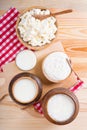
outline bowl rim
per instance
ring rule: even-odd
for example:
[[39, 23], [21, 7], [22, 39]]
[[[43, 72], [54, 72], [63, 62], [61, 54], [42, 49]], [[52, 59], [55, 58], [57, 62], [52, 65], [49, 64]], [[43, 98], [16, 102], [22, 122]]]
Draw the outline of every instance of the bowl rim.
[[[55, 88], [51, 90], [45, 94], [42, 100], [43, 100], [42, 103], [42, 107], [44, 115], [49, 122], [50, 120], [50, 122], [55, 124], [58, 125], [63, 125], [67, 124], [71, 122], [75, 119], [78, 114], [79, 110], [79, 102], [75, 94], [68, 89], [64, 88], [60, 87], [62, 88]], [[57, 94], [64, 94], [70, 97], [73, 101], [75, 105], [75, 110], [72, 116], [68, 119], [64, 121], [63, 121], [59, 122], [61, 121], [56, 121], [50, 117], [47, 111], [47, 106], [48, 100], [53, 96]]]
[[[30, 105], [36, 103], [40, 98], [42, 94], [42, 83], [40, 79], [40, 78], [33, 74], [28, 72], [23, 72], [21, 73], [20, 73], [14, 76], [11, 81], [10, 80], [8, 91], [9, 89], [9, 94], [10, 96], [13, 100], [14, 101], [18, 104], [21, 105], [25, 105], [23, 106], [28, 105]], [[17, 81], [21, 79], [25, 79], [26, 77], [28, 79], [29, 78], [33, 80], [33, 82], [34, 80], [36, 85], [37, 83], [36, 90], [37, 88], [37, 93], [35, 97], [36, 98], [34, 98], [30, 101], [26, 103], [26, 102], [23, 103], [17, 100], [16, 97], [14, 97], [13, 91], [14, 85], [16, 82]]]
[[39, 9], [38, 8], [42, 9], [46, 9], [50, 10], [51, 14], [52, 13], [51, 9], [41, 6], [34, 6], [30, 7], [22, 11], [18, 17], [16, 24], [16, 33], [19, 40], [24, 46], [30, 49], [35, 50], [40, 50], [46, 48], [51, 44], [52, 44], [56, 41], [58, 33], [58, 21], [55, 15], [56, 21], [56, 23], [55, 24], [57, 28], [57, 30], [55, 34], [55, 37], [52, 41], [51, 39], [51, 43], [46, 43], [45, 45], [39, 46], [33, 46], [29, 44], [26, 43], [28, 42], [22, 41], [24, 40], [20, 37], [20, 33], [18, 29], [18, 25], [20, 21], [20, 16], [21, 16], [26, 12], [34, 8], [35, 8]]

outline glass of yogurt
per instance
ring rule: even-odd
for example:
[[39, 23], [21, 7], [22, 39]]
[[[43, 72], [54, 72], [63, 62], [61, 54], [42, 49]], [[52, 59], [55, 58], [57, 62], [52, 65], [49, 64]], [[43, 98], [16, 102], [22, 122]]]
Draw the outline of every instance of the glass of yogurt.
[[57, 51], [53, 52], [47, 55], [44, 59], [42, 65], [42, 70], [45, 77], [50, 81], [56, 83], [64, 80], [68, 77], [69, 77], [72, 71], [70, 66], [68, 62], [67, 63], [67, 59], [70, 63], [70, 60], [68, 56], [63, 52], [60, 52]]
[[57, 34], [58, 26], [56, 17], [52, 16], [43, 20], [42, 21], [34, 17], [34, 15], [47, 15], [51, 14], [51, 13], [50, 9], [44, 8], [45, 7], [41, 7], [35, 6], [37, 7], [31, 7], [23, 11], [20, 15], [17, 20], [16, 28], [16, 32], [18, 37], [22, 44], [29, 48], [30, 49], [39, 50], [44, 48], [53, 43], [53, 42], [56, 38]]

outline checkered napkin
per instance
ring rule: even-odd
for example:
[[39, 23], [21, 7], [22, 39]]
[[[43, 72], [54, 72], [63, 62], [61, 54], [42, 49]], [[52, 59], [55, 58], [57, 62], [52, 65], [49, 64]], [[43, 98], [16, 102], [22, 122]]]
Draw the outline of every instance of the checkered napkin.
[[[0, 17], [0, 70], [2, 70], [2, 67], [3, 65], [12, 61], [16, 59], [15, 58], [18, 52], [22, 51], [20, 50], [28, 49], [22, 45], [19, 41], [16, 35], [15, 27], [16, 23], [19, 13], [16, 8], [10, 8], [4, 15]], [[73, 92], [77, 91], [82, 85], [83, 83], [84, 82], [80, 80], [76, 74], [78, 83], [74, 86], [71, 88], [69, 89]], [[40, 113], [43, 114], [41, 103], [42, 102], [37, 102], [39, 103], [34, 104], [34, 108]]]
[[16, 55], [19, 51], [24, 50], [25, 48], [19, 41], [16, 35], [15, 28], [16, 23], [19, 13], [17, 10], [18, 9], [12, 8], [10, 8], [4, 15], [0, 17], [0, 70], [2, 70], [2, 67], [3, 65], [12, 61], [15, 59]]

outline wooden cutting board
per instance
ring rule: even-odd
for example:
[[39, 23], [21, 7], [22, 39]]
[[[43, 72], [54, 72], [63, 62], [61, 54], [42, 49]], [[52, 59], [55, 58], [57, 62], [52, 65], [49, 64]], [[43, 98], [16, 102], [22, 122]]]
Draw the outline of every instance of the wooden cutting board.
[[[29, 71], [26, 71], [32, 73], [38, 76], [41, 80], [43, 85], [43, 90], [41, 99], [49, 90], [50, 90], [54, 88], [62, 87], [66, 88], [70, 88], [71, 87], [77, 82], [75, 74], [72, 72], [70, 76], [66, 79], [63, 81], [59, 83], [53, 83], [47, 80], [43, 74], [42, 69], [42, 63], [44, 58], [50, 53], [54, 51], [64, 52], [64, 50], [61, 42], [57, 41], [55, 42], [47, 48], [42, 50], [38, 51], [35, 52], [37, 59], [37, 63], [34, 69], [33, 69]], [[4, 94], [8, 94], [8, 92], [9, 84], [11, 80], [15, 75], [21, 73], [19, 72], [23, 72], [25, 71], [21, 71], [16, 65], [15, 61], [11, 63], [7, 63], [9, 64], [3, 66], [3, 72], [1, 73], [0, 74], [1, 81], [0, 84], [1, 82], [0, 86], [2, 86], [2, 89], [0, 91], [1, 95], [0, 93], [0, 99]], [[3, 83], [2, 81], [3, 78]]]

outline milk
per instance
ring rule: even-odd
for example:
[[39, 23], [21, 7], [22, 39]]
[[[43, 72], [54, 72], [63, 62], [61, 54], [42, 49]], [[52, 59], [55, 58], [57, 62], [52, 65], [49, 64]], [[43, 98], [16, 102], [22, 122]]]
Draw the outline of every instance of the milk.
[[75, 105], [72, 99], [68, 96], [64, 94], [57, 94], [53, 96], [48, 100], [47, 107], [48, 114], [53, 120], [61, 122], [64, 121], [68, 120], [73, 114], [75, 110]]
[[31, 101], [36, 97], [37, 93], [37, 88], [35, 83], [31, 80], [26, 78], [27, 79], [22, 79], [17, 81], [14, 86], [13, 90], [13, 94], [16, 99], [17, 100], [22, 103], [26, 103]]
[[19, 52], [17, 56], [16, 57], [16, 65], [22, 70], [30, 70], [34, 68], [36, 64], [37, 61], [36, 56], [34, 52], [30, 50], [24, 50], [20, 52]]

